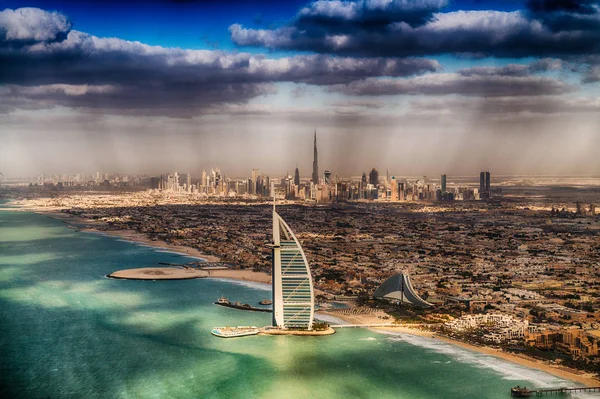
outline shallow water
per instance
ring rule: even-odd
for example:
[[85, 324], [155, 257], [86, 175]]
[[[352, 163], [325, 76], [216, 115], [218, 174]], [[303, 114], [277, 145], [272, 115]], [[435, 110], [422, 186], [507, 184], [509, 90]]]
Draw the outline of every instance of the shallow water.
[[191, 259], [177, 254], [162, 252], [114, 238], [69, 229], [63, 222], [32, 213], [0, 211], [0, 398], [78, 397], [93, 398], [283, 398], [508, 398], [510, 386], [564, 386], [573, 384], [539, 371], [532, 370], [431, 339], [405, 335], [386, 335], [358, 329], [342, 330], [329, 337], [257, 336], [227, 340], [211, 336], [210, 327], [221, 325], [267, 325], [270, 321], [270, 314], [243, 311], [212, 305], [220, 295], [252, 304], [271, 296], [264, 285], [213, 279], [170, 281], [134, 281], [106, 279], [105, 275], [119, 269], [154, 266], [161, 262], [184, 262]]

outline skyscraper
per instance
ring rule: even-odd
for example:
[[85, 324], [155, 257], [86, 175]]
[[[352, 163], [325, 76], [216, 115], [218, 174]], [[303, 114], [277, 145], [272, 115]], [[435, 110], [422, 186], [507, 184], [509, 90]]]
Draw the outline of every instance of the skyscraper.
[[491, 176], [489, 171], [483, 171], [481, 172], [480, 173], [480, 198], [482, 199], [491, 197]]
[[317, 143], [316, 134], [316, 130], [315, 128], [314, 135], [314, 153], [313, 166], [312, 181], [315, 185], [319, 183], [318, 164], [318, 158]]
[[324, 175], [324, 180], [326, 185], [330, 184], [331, 182], [331, 172], [329, 170], [325, 170]]
[[297, 186], [301, 185], [300, 184], [300, 176], [298, 167], [296, 167], [294, 175], [294, 184]]
[[298, 240], [288, 225], [277, 213], [273, 204], [273, 221], [272, 270], [273, 326], [284, 328], [293, 328], [312, 329], [314, 314], [314, 298], [313, 285], [309, 267], [306, 257]]
[[479, 191], [481, 195], [482, 194], [485, 192], [485, 172], [481, 171], [483, 172], [480, 172], [480, 187]]
[[392, 176], [390, 184], [391, 184], [391, 201], [398, 201], [398, 188], [397, 181], [395, 177], [396, 176]]
[[442, 174], [441, 177], [441, 190], [442, 194], [446, 192], [447, 186], [447, 178], [446, 174]]
[[377, 186], [379, 183], [379, 176], [378, 171], [374, 168], [373, 168], [369, 175], [369, 183], [375, 186]]

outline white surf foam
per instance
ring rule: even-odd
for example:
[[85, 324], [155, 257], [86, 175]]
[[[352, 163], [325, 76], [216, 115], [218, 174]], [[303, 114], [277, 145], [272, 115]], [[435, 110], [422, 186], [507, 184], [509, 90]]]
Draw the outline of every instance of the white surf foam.
[[263, 291], [271, 291], [271, 284], [262, 283], [258, 282], [253, 282], [249, 281], [239, 280], [220, 278], [210, 278], [211, 280], [224, 282], [239, 285], [245, 286], [252, 289]]
[[344, 324], [348, 324], [348, 323], [341, 319], [334, 316], [329, 315], [320, 313], [319, 312], [315, 312], [315, 318], [327, 322], [331, 324], [340, 324], [338, 325]]
[[575, 383], [551, 375], [542, 371], [532, 369], [522, 366], [488, 355], [472, 351], [444, 342], [429, 338], [405, 334], [381, 332], [391, 336], [387, 340], [394, 341], [400, 341], [431, 350], [435, 352], [449, 356], [462, 363], [468, 363], [492, 370], [501, 375], [505, 380], [525, 380], [530, 381], [537, 387], [575, 386]]
[[206, 259], [188, 254], [184, 252], [180, 252], [167, 249], [163, 249], [154, 247], [149, 247], [154, 249], [154, 251], [152, 252], [160, 253], [176, 255], [183, 257], [197, 260], [202, 261], [206, 261]]

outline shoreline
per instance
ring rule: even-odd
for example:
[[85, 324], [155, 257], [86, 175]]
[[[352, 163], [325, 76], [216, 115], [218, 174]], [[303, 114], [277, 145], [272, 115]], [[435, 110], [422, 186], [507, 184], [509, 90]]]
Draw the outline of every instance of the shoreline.
[[[73, 215], [64, 213], [57, 210], [48, 211], [32, 210], [34, 212], [54, 219], [63, 221], [67, 225], [78, 228], [82, 232], [95, 234], [117, 238], [135, 244], [148, 246], [160, 251], [171, 252], [185, 256], [198, 259], [207, 262], [221, 262], [220, 258], [216, 256], [203, 253], [200, 249], [170, 243], [160, 240], [153, 240], [149, 238], [143, 233], [133, 230], [102, 230], [92, 227], [102, 225], [102, 222]], [[204, 277], [209, 278], [219, 278], [267, 284], [271, 284], [271, 276], [263, 272], [257, 272], [247, 269], [228, 269], [226, 270], [207, 270]], [[88, 227], [73, 226], [74, 223], [87, 225]], [[25, 207], [20, 209], [28, 211]], [[118, 273], [116, 271], [110, 274]]]
[[483, 347], [473, 345], [444, 336], [435, 335], [435, 339], [476, 352], [496, 357], [527, 368], [539, 370], [560, 378], [581, 384], [588, 387], [600, 386], [600, 379], [596, 378], [590, 373], [585, 372], [552, 365], [540, 360], [521, 355], [510, 353], [494, 348], [485, 346]]
[[[528, 368], [545, 372], [554, 376], [589, 387], [600, 386], [600, 379], [594, 376], [590, 373], [553, 365], [537, 359], [521, 355], [505, 352], [495, 348], [484, 346], [478, 346], [437, 334], [433, 332], [410, 327], [409, 325], [403, 325], [401, 324], [397, 327], [372, 327], [368, 329], [377, 333], [408, 334], [440, 341], [465, 349], [482, 354], [489, 355]], [[349, 324], [363, 324], [382, 323], [385, 322], [377, 317], [385, 314], [381, 312], [368, 315], [346, 315], [342, 313], [321, 311], [320, 313], [325, 313], [343, 320]]]
[[[140, 244], [151, 247], [155, 249], [174, 253], [208, 262], [220, 262], [220, 258], [215, 256], [206, 254], [197, 249], [180, 245], [168, 243], [160, 240], [153, 240], [149, 238], [143, 233], [138, 232], [134, 230], [100, 230], [93, 227], [85, 227], [80, 229], [82, 232], [102, 235], [116, 238], [136, 244]], [[87, 219], [76, 217], [82, 221], [86, 221]]]
[[[20, 207], [22, 208], [16, 208], [25, 211], [29, 211], [52, 218], [53, 219], [63, 221], [64, 223], [79, 229], [79, 231], [114, 237], [137, 244], [147, 245], [159, 250], [171, 251], [186, 256], [199, 259], [208, 262], [220, 262], [220, 258], [202, 252], [198, 249], [170, 243], [160, 240], [153, 240], [149, 238], [143, 233], [133, 230], [101, 230], [95, 227], [105, 224], [96, 220], [61, 212], [61, 210], [66, 208], [46, 209]], [[86, 226], [74, 226], [74, 224], [82, 224]]]
[[[586, 372], [554, 366], [539, 360], [521, 355], [508, 353], [494, 348], [477, 346], [436, 334], [432, 332], [411, 328], [406, 325], [397, 327], [374, 327], [369, 330], [381, 333], [404, 333], [437, 340], [475, 352], [492, 356], [525, 367], [545, 372], [557, 377], [587, 386], [600, 386], [600, 379]], [[149, 239], [145, 234], [131, 230], [118, 230], [104, 231], [92, 227], [82, 228], [74, 225], [81, 231], [110, 236], [122, 239], [137, 244], [147, 245], [156, 249], [170, 251], [183, 255], [201, 259], [210, 262], [220, 262], [218, 257], [206, 254], [197, 249], [168, 243], [163, 241]], [[271, 284], [271, 277], [265, 273], [261, 273], [246, 269], [240, 270], [211, 270], [206, 278], [221, 278], [267, 284]], [[11, 210], [29, 211], [47, 216], [64, 222], [69, 226], [73, 222], [89, 225], [103, 225], [98, 221], [60, 212], [63, 208], [47, 209], [20, 207]], [[347, 315], [335, 312], [321, 311], [318, 312], [341, 319], [350, 324], [383, 323], [383, 321], [376, 318], [378, 314], [368, 315]]]

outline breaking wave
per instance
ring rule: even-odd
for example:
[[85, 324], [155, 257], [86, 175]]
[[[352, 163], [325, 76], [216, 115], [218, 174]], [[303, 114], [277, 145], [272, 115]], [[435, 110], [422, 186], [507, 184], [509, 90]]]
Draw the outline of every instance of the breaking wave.
[[247, 281], [221, 278], [210, 278], [211, 280], [223, 282], [233, 284], [244, 286], [253, 289], [263, 291], [271, 291], [271, 284], [256, 282]]
[[385, 332], [385, 334], [390, 335], [387, 339], [394, 342], [405, 342], [412, 345], [428, 349], [434, 352], [448, 356], [462, 363], [474, 364], [480, 367], [490, 369], [501, 375], [503, 379], [520, 381], [524, 380], [532, 382], [537, 387], [575, 386], [575, 383], [551, 375], [545, 372], [529, 368], [500, 359], [493, 356], [473, 351], [430, 338], [411, 335]]

